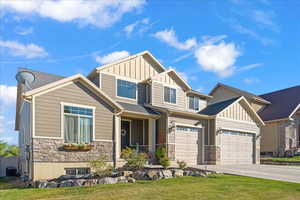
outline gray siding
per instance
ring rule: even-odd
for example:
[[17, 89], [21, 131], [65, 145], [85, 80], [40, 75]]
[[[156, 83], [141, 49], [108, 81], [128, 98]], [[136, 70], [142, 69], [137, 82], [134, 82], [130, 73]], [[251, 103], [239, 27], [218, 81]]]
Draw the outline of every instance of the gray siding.
[[113, 111], [111, 107], [105, 102], [94, 94], [87, 88], [79, 82], [76, 82], [50, 92], [49, 92], [36, 97], [35, 100], [35, 136], [57, 137], [61, 137], [61, 102], [77, 104], [96, 107], [95, 114], [95, 139], [102, 140], [112, 140], [113, 132]]
[[245, 132], [255, 133], [258, 134], [260, 129], [254, 122], [252, 125], [252, 123], [237, 121], [232, 120], [228, 119], [221, 118], [217, 118], [216, 121], [216, 125], [217, 131], [219, 127], [220, 128], [228, 130], [239, 130]]
[[176, 95], [176, 104], [173, 104], [164, 102], [164, 85], [161, 83], [157, 82], [153, 82], [152, 85], [152, 93], [151, 91], [152, 97], [152, 105], [157, 106], [174, 109], [179, 110], [186, 110], [186, 97], [185, 93], [181, 88], [177, 88]]

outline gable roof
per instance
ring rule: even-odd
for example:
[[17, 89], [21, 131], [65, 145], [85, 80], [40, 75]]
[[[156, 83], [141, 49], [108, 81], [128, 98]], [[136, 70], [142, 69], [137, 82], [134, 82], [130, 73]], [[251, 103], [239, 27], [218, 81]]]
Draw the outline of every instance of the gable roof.
[[208, 105], [208, 106], [199, 112], [198, 112], [199, 114], [208, 115], [213, 115], [215, 116], [219, 114], [227, 109], [233, 104], [240, 102], [244, 102], [247, 108], [252, 115], [255, 119], [255, 121], [259, 123], [260, 125], [264, 125], [264, 123], [262, 119], [260, 117], [250, 105], [243, 95], [239, 97], [236, 97], [231, 99], [216, 103]]
[[261, 97], [249, 92], [235, 88], [231, 86], [226, 85], [221, 83], [218, 83], [211, 91], [209, 94], [209, 95], [213, 96], [213, 93], [218, 89], [216, 88], [222, 87], [239, 95], [240, 96], [246, 96], [244, 97], [248, 98], [252, 99], [261, 103], [268, 104], [270, 104], [270, 102]]
[[42, 72], [41, 72], [34, 70], [25, 68], [21, 68], [20, 67], [19, 72], [28, 72], [32, 74], [33, 74], [34, 78], [35, 78], [33, 82], [32, 83], [28, 83], [28, 87], [25, 87], [24, 90], [27, 91], [35, 89], [50, 83], [53, 82], [66, 78], [63, 76], [61, 76], [48, 73]]
[[72, 76], [47, 84], [35, 89], [28, 91], [23, 94], [23, 97], [29, 99], [33, 96], [38, 94], [42, 92], [46, 92], [51, 89], [55, 89], [59, 86], [63, 85], [72, 81], [81, 80], [84, 84], [95, 92], [97, 93], [97, 95], [101, 97], [105, 100], [111, 105], [121, 111], [123, 110], [123, 107], [107, 95], [99, 88], [95, 86], [92, 82], [82, 75], [81, 74], [77, 74]]
[[149, 107], [143, 106], [145, 105], [136, 104], [132, 104], [118, 101], [119, 104], [123, 107], [124, 111], [124, 112], [135, 113], [145, 115], [150, 115], [157, 116], [157, 117], [161, 115], [153, 109]]
[[300, 85], [292, 87], [260, 95], [260, 97], [261, 97], [271, 102], [271, 104], [267, 106], [259, 112], [259, 114], [264, 121], [268, 121], [282, 119], [291, 117], [294, 113], [299, 107], [300, 101]]
[[187, 91], [187, 94], [191, 94], [199, 96], [205, 98], [210, 98], [208, 99], [214, 98], [212, 96], [205, 94], [202, 93], [198, 91], [191, 89], [193, 90]]
[[117, 60], [113, 62], [105, 64], [95, 68], [87, 77], [90, 78], [92, 77], [100, 71], [113, 65], [133, 59], [139, 56], [147, 55], [160, 67], [162, 71], [166, 71], [165, 67], [147, 50], [139, 53], [135, 54], [131, 56], [126, 57], [122, 59]]
[[241, 97], [236, 97], [234, 98], [220, 102], [208, 105], [207, 107], [202, 110], [198, 112], [199, 114], [208, 115], [216, 115], [222, 111], [230, 105], [240, 98]]

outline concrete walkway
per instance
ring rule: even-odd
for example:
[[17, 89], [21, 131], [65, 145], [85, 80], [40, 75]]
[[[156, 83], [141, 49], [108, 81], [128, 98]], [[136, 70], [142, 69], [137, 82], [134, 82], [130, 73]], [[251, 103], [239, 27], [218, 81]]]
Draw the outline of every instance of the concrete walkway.
[[300, 167], [293, 166], [263, 165], [228, 165], [220, 166], [208, 165], [206, 166], [202, 165], [198, 165], [197, 168], [205, 169], [207, 167], [208, 170], [211, 170], [222, 173], [236, 175], [253, 177], [260, 178], [275, 180], [278, 180], [291, 182], [300, 183]]

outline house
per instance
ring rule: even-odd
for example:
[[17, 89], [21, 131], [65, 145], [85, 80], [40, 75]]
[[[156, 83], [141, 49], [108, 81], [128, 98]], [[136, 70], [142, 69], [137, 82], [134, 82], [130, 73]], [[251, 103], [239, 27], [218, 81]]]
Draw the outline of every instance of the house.
[[0, 156], [0, 177], [16, 175], [18, 172], [18, 161], [19, 157], [17, 156], [4, 157]]
[[[84, 174], [90, 172], [89, 161], [99, 159], [100, 155], [106, 155], [107, 161], [117, 167], [125, 163], [120, 156], [120, 152], [127, 146], [153, 155], [157, 147], [162, 145], [166, 147], [170, 159], [174, 164], [178, 160], [186, 161], [189, 165], [208, 164], [259, 164], [260, 141], [259, 132], [264, 123], [243, 96], [236, 97], [215, 103], [208, 104], [212, 97], [194, 90], [174, 69], [166, 69], [149, 51], [145, 51], [96, 68], [86, 77], [80, 74], [64, 77], [22, 68], [17, 75], [18, 84], [16, 120], [16, 128], [19, 132], [21, 156], [21, 174], [28, 174], [32, 180], [45, 179], [57, 177], [63, 174]], [[89, 151], [74, 151], [65, 148], [67, 143], [91, 144]]]
[[265, 154], [278, 156], [282, 156], [293, 153], [295, 151], [299, 148], [300, 134], [300, 86], [293, 87], [257, 96], [257, 95], [223, 84], [219, 83], [214, 88], [209, 94], [214, 97], [208, 103], [214, 103], [235, 97], [244, 96], [252, 107], [258, 114], [265, 124], [261, 129], [261, 154], [265, 155]]

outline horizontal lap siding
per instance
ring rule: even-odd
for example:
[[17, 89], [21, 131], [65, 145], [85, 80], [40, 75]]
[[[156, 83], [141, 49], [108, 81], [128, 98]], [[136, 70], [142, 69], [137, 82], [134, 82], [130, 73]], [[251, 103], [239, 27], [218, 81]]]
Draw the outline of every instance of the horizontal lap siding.
[[76, 82], [50, 92], [40, 95], [35, 98], [35, 136], [57, 137], [61, 137], [61, 102], [84, 105], [89, 106], [93, 106], [96, 108], [95, 113], [95, 139], [102, 140], [112, 140], [113, 132], [113, 111], [111, 107], [105, 102], [95, 95], [88, 89], [80, 83]]
[[164, 87], [162, 83], [154, 82], [152, 84], [152, 103], [154, 106], [158, 106], [168, 108], [180, 110], [186, 110], [186, 106], [185, 101], [186, 97], [185, 93], [181, 88], [177, 88], [176, 93], [176, 104], [172, 104], [164, 102]]
[[260, 129], [259, 128], [255, 123], [251, 123], [247, 122], [236, 121], [229, 119], [217, 118], [216, 121], [216, 126], [218, 131], [218, 128], [230, 130], [235, 130], [245, 132], [255, 133], [258, 134]]

